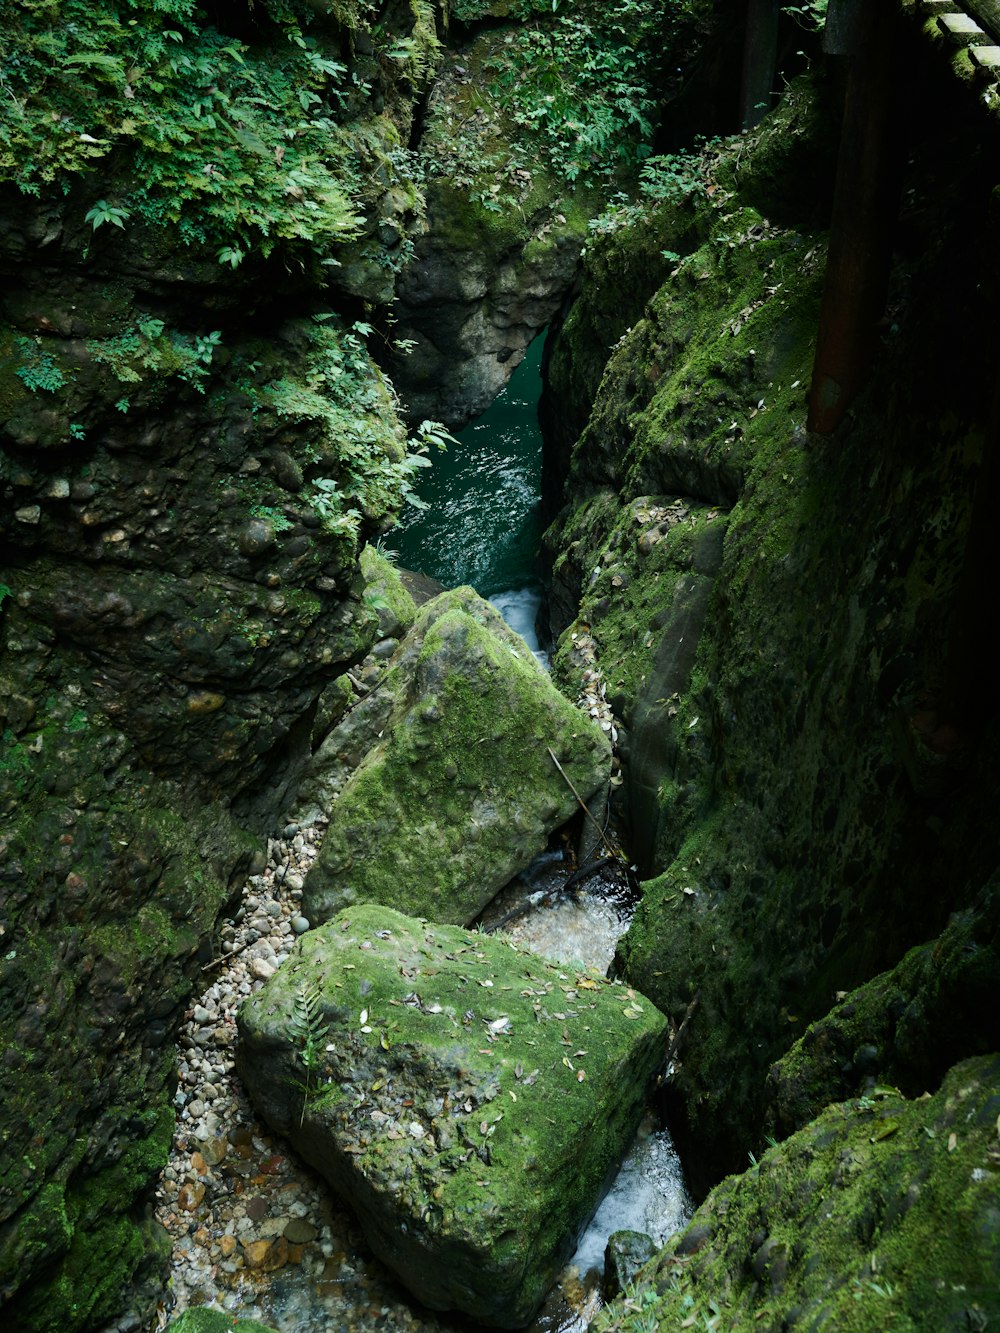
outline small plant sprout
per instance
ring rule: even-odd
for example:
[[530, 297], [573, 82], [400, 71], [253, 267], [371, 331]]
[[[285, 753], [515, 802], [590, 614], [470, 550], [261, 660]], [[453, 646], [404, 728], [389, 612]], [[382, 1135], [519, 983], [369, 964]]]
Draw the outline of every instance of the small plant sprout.
[[107, 223], [124, 230], [126, 222], [130, 216], [130, 210], [112, 205], [103, 199], [97, 201], [88, 211], [85, 216], [85, 221], [90, 222], [94, 231]]

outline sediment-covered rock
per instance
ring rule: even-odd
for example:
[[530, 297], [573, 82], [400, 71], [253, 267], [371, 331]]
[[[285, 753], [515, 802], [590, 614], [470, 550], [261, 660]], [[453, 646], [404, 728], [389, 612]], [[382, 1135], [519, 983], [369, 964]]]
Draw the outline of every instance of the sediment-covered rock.
[[417, 921], [385, 908], [358, 905], [302, 937], [286, 965], [240, 1009], [238, 1066], [260, 1111], [356, 1210], [372, 1249], [433, 1309], [459, 1309], [490, 1325], [515, 1328], [529, 1320], [593, 1210], [635, 1131], [651, 1076], [664, 1056], [665, 1021], [638, 993], [598, 975], [544, 962], [498, 937]]
[[548, 833], [563, 824], [579, 806], [571, 784], [585, 802], [609, 777], [610, 745], [603, 729], [561, 696], [523, 641], [505, 626], [496, 610], [468, 588], [443, 594], [422, 608], [376, 688], [358, 703], [320, 748], [303, 788], [303, 801], [319, 804], [330, 820], [318, 860], [307, 878], [303, 903], [307, 918], [320, 922], [353, 903], [377, 902], [437, 921], [470, 922], [498, 890], [543, 849]]

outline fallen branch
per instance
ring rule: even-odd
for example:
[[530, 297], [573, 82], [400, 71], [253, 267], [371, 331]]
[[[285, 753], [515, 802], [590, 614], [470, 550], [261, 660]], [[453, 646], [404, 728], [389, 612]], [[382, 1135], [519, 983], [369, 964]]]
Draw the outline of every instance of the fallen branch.
[[550, 757], [587, 817], [595, 827], [601, 840], [612, 857], [618, 859], [618, 852], [607, 837], [604, 830], [592, 813], [564, 769], [551, 747], [547, 747]]
[[250, 946], [254, 941], [249, 940], [230, 953], [223, 954], [203, 965], [201, 969], [204, 972], [231, 960]]
[[664, 1066], [664, 1073], [659, 1081], [661, 1085], [669, 1078], [671, 1066], [675, 1059], [676, 1055], [691, 1019], [700, 1002], [700, 993], [698, 991], [688, 1006], [685, 1015], [672, 1040], [668, 1049]]

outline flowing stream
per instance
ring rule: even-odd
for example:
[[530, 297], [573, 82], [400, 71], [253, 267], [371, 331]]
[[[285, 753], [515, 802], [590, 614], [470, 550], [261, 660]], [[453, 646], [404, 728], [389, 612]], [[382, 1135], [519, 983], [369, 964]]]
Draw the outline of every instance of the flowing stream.
[[[283, 1333], [367, 1333], [375, 1329], [415, 1333], [468, 1333], [476, 1326], [458, 1316], [436, 1315], [417, 1305], [368, 1251], [358, 1226], [315, 1174], [297, 1160], [292, 1149], [259, 1122], [232, 1070], [234, 1019], [240, 1001], [283, 964], [304, 921], [298, 916], [303, 880], [321, 841], [321, 828], [291, 825], [268, 845], [268, 868], [248, 881], [239, 910], [222, 932], [222, 953], [182, 1031], [179, 1047], [178, 1119], [171, 1158], [157, 1192], [156, 1216], [172, 1238], [172, 1281], [160, 1320], [202, 1303], [271, 1325]], [[389, 539], [401, 562], [450, 586], [469, 583], [492, 601], [541, 658], [533, 626], [541, 592], [536, 563], [540, 534], [541, 443], [535, 414], [540, 384], [540, 340], [489, 412], [462, 433], [461, 442], [428, 470], [421, 493], [429, 505]], [[642, 1128], [634, 1147], [529, 1333], [583, 1333], [601, 1306], [604, 1250], [611, 1231], [642, 1231], [659, 1243], [688, 1220], [691, 1209], [670, 1137], [650, 1122]], [[607, 871], [590, 876], [581, 888], [567, 893], [562, 852], [549, 852], [513, 882], [483, 914], [483, 929], [504, 929], [519, 945], [559, 961], [607, 970], [632, 908], [621, 892], [620, 876]], [[124, 1320], [106, 1330], [135, 1328]]]
[[541, 598], [538, 557], [541, 534], [541, 481], [542, 441], [537, 419], [543, 339], [539, 336], [489, 410], [457, 435], [458, 444], [436, 457], [422, 475], [416, 491], [429, 508], [410, 511], [386, 541], [398, 554], [400, 566], [430, 576], [449, 588], [468, 584], [494, 603], [507, 622], [538, 652], [535, 621]]

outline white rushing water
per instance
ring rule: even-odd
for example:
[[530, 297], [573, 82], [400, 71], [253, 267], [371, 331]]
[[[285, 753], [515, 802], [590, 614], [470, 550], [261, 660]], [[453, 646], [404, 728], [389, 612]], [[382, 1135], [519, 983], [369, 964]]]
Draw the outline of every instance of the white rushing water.
[[518, 589], [512, 589], [495, 594], [488, 599], [501, 615], [507, 625], [522, 637], [537, 659], [548, 669], [549, 655], [540, 645], [536, 625], [541, 603], [541, 592], [534, 586]]

